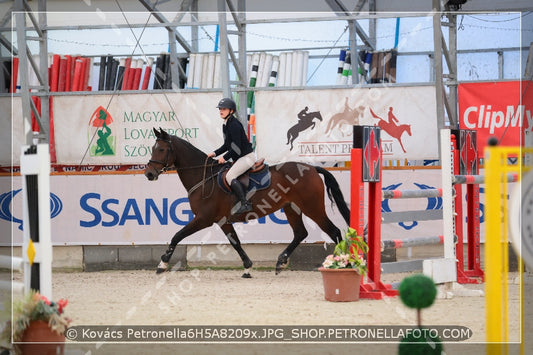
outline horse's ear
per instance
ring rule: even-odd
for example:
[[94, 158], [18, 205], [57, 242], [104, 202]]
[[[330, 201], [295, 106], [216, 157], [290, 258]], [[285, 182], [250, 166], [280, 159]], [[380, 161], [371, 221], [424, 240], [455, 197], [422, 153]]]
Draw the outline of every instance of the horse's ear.
[[162, 138], [163, 136], [163, 139], [167, 139], [169, 136], [169, 134], [160, 127], [159, 130], [160, 128], [160, 134]]
[[153, 129], [153, 131], [156, 137], [159, 138], [160, 138], [161, 133], [158, 131], [157, 130], [154, 126]]

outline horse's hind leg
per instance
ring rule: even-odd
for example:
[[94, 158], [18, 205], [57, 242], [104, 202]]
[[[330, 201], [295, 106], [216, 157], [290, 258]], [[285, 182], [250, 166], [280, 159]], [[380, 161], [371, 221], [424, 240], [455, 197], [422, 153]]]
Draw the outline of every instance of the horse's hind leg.
[[341, 230], [328, 218], [325, 208], [325, 202], [323, 196], [323, 189], [319, 189], [318, 191], [322, 191], [321, 193], [311, 194], [307, 195], [305, 200], [301, 202], [302, 209], [302, 213], [313, 220], [332, 240], [337, 245], [342, 239]]
[[284, 207], [284, 211], [288, 221], [290, 225], [293, 230], [294, 236], [293, 240], [283, 252], [279, 255], [278, 260], [276, 266], [276, 275], [280, 273], [281, 271], [286, 265], [290, 256], [296, 247], [307, 237], [308, 233], [306, 229], [302, 219], [302, 215], [300, 209], [296, 205], [292, 204]]
[[324, 210], [324, 214], [318, 213], [312, 213], [308, 214], [305, 210], [304, 213], [316, 223], [332, 240], [337, 245], [342, 239], [341, 230], [331, 221], [327, 215]]
[[249, 258], [243, 249], [241, 245], [240, 241], [232, 224], [224, 224], [220, 226], [223, 231], [233, 247], [237, 252], [243, 262], [244, 269], [243, 278], [251, 278], [250, 271], [253, 263]]

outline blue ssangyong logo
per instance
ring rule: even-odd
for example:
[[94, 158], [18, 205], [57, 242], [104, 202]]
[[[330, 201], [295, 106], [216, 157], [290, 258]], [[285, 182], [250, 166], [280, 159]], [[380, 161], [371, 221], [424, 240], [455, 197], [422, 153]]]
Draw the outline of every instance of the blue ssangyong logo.
[[[4, 219], [4, 220], [19, 224], [18, 229], [23, 231], [23, 220], [14, 216], [11, 211], [11, 207], [12, 201], [17, 194], [23, 190], [22, 189], [14, 190], [1, 194], [0, 195], [0, 219]], [[50, 206], [51, 218], [53, 218], [60, 214], [63, 208], [63, 204], [61, 200], [56, 194], [50, 193]]]

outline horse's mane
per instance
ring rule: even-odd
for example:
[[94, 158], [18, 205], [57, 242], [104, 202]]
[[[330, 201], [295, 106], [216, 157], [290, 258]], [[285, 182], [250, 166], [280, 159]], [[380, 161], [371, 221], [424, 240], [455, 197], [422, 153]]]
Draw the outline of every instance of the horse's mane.
[[193, 152], [194, 155], [205, 160], [207, 154], [203, 152], [203, 151], [196, 147], [191, 143], [185, 140], [174, 135], [171, 136], [171, 138], [177, 141], [188, 149]]

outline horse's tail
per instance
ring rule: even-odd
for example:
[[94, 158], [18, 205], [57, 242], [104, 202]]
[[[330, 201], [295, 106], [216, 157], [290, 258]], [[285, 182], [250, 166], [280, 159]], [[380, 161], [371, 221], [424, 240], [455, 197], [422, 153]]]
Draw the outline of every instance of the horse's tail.
[[348, 225], [350, 225], [350, 210], [344, 199], [344, 197], [337, 181], [333, 175], [325, 169], [317, 166], [315, 166], [316, 171], [324, 176], [324, 179], [329, 199], [336, 204], [341, 214]]

